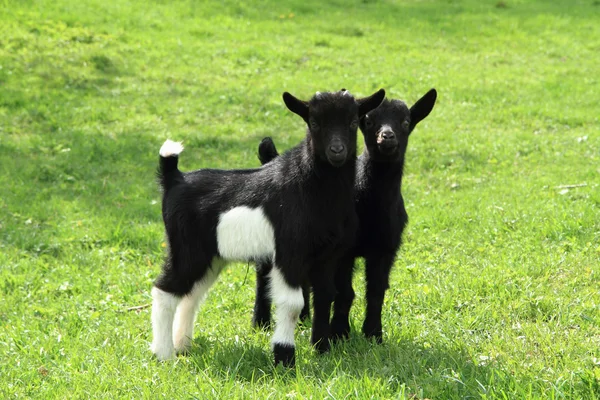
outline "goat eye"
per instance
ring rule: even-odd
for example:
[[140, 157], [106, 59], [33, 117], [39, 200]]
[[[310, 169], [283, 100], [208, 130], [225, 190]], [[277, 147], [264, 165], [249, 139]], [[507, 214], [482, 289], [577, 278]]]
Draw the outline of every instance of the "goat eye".
[[358, 122], [359, 121], [355, 120], [353, 122], [352, 120], [351, 126], [350, 124], [351, 129], [357, 129], [358, 127]]
[[410, 122], [407, 120], [406, 120], [402, 123], [402, 127], [404, 130], [408, 130], [410, 125]]
[[373, 122], [368, 118], [366, 118], [365, 121], [365, 127], [367, 128], [371, 128], [373, 126]]
[[313, 131], [317, 131], [319, 128], [319, 126], [316, 121], [312, 120], [310, 120], [310, 127]]

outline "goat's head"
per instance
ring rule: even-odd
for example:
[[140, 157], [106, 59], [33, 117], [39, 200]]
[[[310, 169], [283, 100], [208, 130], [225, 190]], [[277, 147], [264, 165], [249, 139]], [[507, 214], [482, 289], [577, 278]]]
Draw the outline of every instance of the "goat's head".
[[287, 92], [283, 94], [283, 99], [288, 109], [302, 117], [308, 126], [308, 134], [312, 152], [315, 157], [336, 167], [342, 166], [345, 162], [356, 154], [356, 136], [360, 118], [381, 104], [385, 96], [385, 91], [382, 89], [368, 97], [357, 99], [347, 91], [317, 93], [308, 101], [302, 101]]
[[407, 147], [408, 137], [418, 123], [429, 115], [435, 104], [437, 93], [435, 89], [431, 89], [409, 109], [405, 103], [399, 100], [386, 100], [377, 108], [368, 113], [360, 122], [360, 127], [363, 134], [367, 150], [372, 158], [379, 161], [393, 161], [403, 159]]

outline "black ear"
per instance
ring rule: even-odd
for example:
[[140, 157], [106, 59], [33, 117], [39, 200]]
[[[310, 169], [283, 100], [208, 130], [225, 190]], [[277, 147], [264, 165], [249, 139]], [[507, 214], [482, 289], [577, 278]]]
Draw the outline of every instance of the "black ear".
[[301, 117], [308, 123], [309, 107], [307, 102], [300, 100], [289, 93], [284, 91], [283, 96], [283, 100], [289, 110]]
[[421, 121], [429, 115], [433, 108], [435, 104], [437, 96], [437, 93], [435, 89], [431, 89], [414, 104], [410, 109], [410, 114], [411, 122], [410, 131]]
[[361, 118], [369, 112], [378, 107], [383, 101], [385, 97], [385, 89], [380, 89], [379, 91], [370, 96], [358, 99], [357, 100], [359, 107], [359, 118]]
[[262, 165], [266, 164], [278, 156], [278, 152], [275, 145], [273, 141], [270, 137], [264, 137], [260, 143], [258, 149], [258, 157]]

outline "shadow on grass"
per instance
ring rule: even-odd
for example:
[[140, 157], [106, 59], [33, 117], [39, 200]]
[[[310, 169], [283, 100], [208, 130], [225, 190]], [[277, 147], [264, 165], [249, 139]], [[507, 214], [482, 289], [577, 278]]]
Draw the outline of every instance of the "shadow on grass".
[[[495, 379], [497, 383], [505, 377], [515, 378], [510, 372], [503, 370], [502, 366], [475, 362], [462, 347], [450, 348], [438, 343], [424, 345], [408, 340], [398, 340], [391, 338], [379, 345], [365, 338], [354, 331], [349, 341], [334, 344], [330, 352], [322, 355], [318, 354], [305, 342], [309, 335], [297, 335], [296, 369], [289, 369], [274, 366], [270, 348], [248, 343], [241, 339], [210, 342], [201, 336], [194, 339], [194, 347], [189, 355], [191, 364], [196, 371], [214, 370], [224, 379], [256, 384], [263, 380], [268, 381], [275, 379], [292, 383], [296, 382], [299, 375], [307, 379], [323, 382], [331, 381], [343, 376], [349, 376], [356, 380], [367, 379], [385, 384], [385, 390], [395, 393], [405, 390], [423, 390], [427, 397], [468, 396], [480, 396], [486, 392], [485, 385]], [[307, 328], [305, 333], [309, 333], [311, 328]], [[259, 330], [256, 334], [265, 334]]]

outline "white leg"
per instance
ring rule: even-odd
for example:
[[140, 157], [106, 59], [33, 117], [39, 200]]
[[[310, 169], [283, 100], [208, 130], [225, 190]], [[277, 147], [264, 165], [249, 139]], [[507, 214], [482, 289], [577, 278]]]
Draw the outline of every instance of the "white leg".
[[173, 358], [175, 354], [172, 340], [173, 320], [176, 308], [180, 300], [177, 296], [166, 292], [154, 286], [152, 292], [153, 301], [152, 308], [152, 317], [153, 339], [151, 346], [151, 350], [157, 357], [161, 361]]
[[279, 268], [275, 264], [269, 274], [270, 280], [270, 293], [272, 301], [275, 305], [275, 328], [272, 339], [272, 345], [275, 357], [275, 363], [281, 362], [285, 365], [293, 365], [295, 348], [294, 333], [299, 316], [304, 304], [304, 300], [301, 287], [294, 288], [287, 284]]
[[173, 341], [176, 352], [180, 353], [189, 350], [193, 336], [194, 325], [199, 305], [205, 299], [209, 289], [215, 282], [222, 268], [221, 264], [214, 261], [212, 267], [208, 269], [206, 275], [199, 281], [195, 283], [191, 292], [187, 295], [183, 297], [177, 309], [175, 316], [173, 334]]

